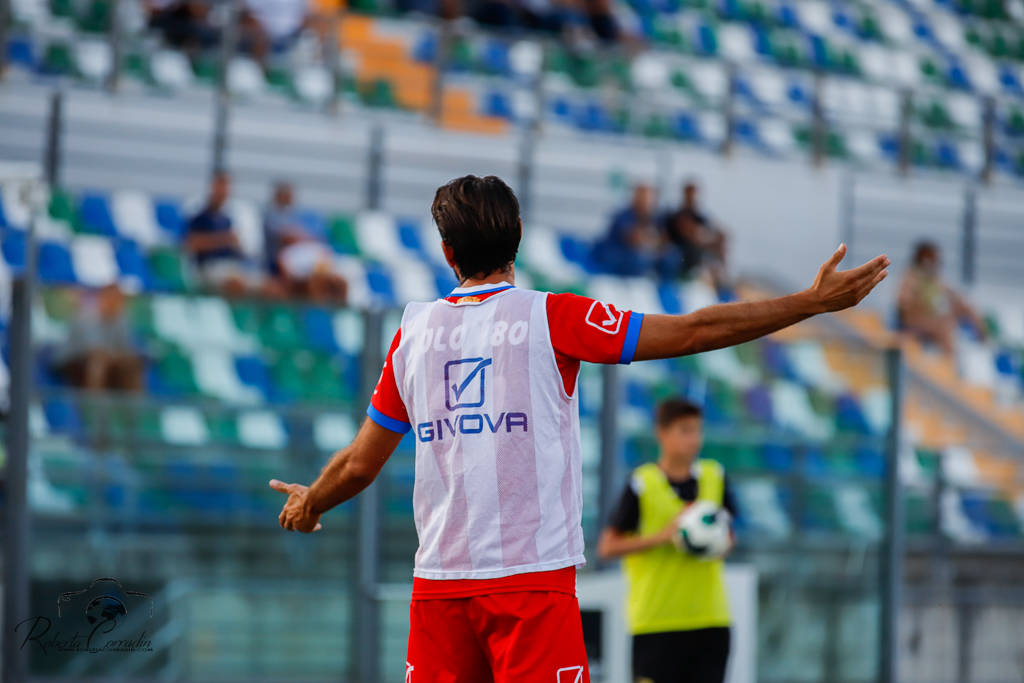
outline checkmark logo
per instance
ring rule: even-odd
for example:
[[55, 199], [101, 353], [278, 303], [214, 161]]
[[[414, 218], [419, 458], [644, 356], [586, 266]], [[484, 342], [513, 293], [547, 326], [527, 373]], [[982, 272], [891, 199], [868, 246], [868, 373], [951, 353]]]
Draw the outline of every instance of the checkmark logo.
[[444, 373], [446, 400], [446, 407], [450, 410], [461, 408], [480, 407], [485, 401], [485, 386], [486, 368], [492, 364], [493, 358], [466, 358], [450, 361], [444, 365]]
[[602, 302], [594, 301], [589, 308], [585, 320], [587, 324], [605, 333], [612, 335], [618, 334], [623, 317], [623, 312], [618, 310], [613, 306]]
[[564, 667], [557, 670], [556, 675], [558, 683], [581, 683], [583, 679], [584, 666], [571, 666], [569, 667]]

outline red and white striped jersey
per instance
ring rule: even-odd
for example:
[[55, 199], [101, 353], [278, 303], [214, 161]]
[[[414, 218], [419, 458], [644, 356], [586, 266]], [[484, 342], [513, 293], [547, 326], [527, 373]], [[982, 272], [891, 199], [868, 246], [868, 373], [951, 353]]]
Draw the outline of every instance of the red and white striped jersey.
[[413, 509], [419, 541], [413, 577], [437, 580], [490, 579], [583, 565], [582, 502], [580, 429], [576, 383], [580, 361], [611, 363], [632, 361], [643, 315], [570, 294], [556, 295], [502, 285], [457, 289], [445, 299], [407, 306], [367, 414], [380, 425], [399, 432], [412, 430], [416, 445]]

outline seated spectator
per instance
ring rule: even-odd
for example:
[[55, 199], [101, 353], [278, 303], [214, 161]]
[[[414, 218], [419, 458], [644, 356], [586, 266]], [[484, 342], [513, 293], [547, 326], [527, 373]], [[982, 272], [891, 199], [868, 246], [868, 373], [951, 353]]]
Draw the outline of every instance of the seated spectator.
[[291, 48], [306, 29], [311, 29], [323, 39], [328, 26], [321, 16], [313, 11], [310, 0], [245, 0], [245, 8], [241, 17], [241, 47], [265, 66], [268, 58], [275, 54], [284, 52]]
[[668, 215], [665, 220], [665, 229], [668, 239], [678, 248], [682, 255], [682, 272], [685, 277], [696, 277], [705, 272], [710, 276], [714, 285], [721, 295], [728, 288], [726, 263], [727, 249], [727, 235], [721, 227], [709, 219], [699, 206], [699, 189], [695, 182], [689, 181], [684, 184], [682, 203], [678, 209]]
[[212, 178], [208, 198], [204, 208], [188, 221], [184, 246], [193, 259], [202, 285], [230, 296], [238, 296], [258, 291], [268, 295], [278, 294], [274, 281], [267, 280], [258, 265], [250, 261], [242, 251], [230, 217], [224, 210], [230, 191], [230, 176], [224, 171], [217, 171]]
[[220, 31], [212, 22], [210, 16], [211, 3], [200, 0], [148, 0], [145, 5], [149, 15], [149, 26], [160, 32], [165, 42], [172, 47], [186, 51], [192, 56], [217, 44], [220, 39]]
[[134, 342], [124, 314], [125, 296], [119, 286], [115, 283], [94, 291], [83, 292], [70, 327], [66, 343], [56, 351], [56, 371], [72, 386], [93, 391], [139, 391], [142, 387], [143, 360]]
[[616, 213], [612, 219], [607, 235], [595, 245], [593, 256], [599, 266], [609, 273], [626, 276], [639, 276], [655, 273], [664, 279], [675, 276], [678, 270], [679, 254], [666, 240], [664, 235], [657, 225], [656, 208], [656, 194], [652, 185], [640, 184], [635, 187], [630, 205]]
[[943, 352], [949, 354], [953, 352], [958, 321], [967, 320], [981, 339], [987, 339], [987, 330], [983, 320], [964, 298], [944, 282], [941, 277], [941, 251], [935, 243], [923, 240], [914, 247], [911, 265], [901, 283], [898, 296], [897, 311], [899, 327], [924, 344], [938, 347]]
[[264, 213], [264, 231], [268, 266], [274, 275], [283, 278], [290, 294], [310, 298], [317, 301], [344, 304], [347, 297], [347, 281], [336, 271], [334, 251], [324, 242], [321, 235], [313, 235], [304, 227], [294, 208], [294, 190], [288, 182], [278, 182], [274, 187], [271, 201]]

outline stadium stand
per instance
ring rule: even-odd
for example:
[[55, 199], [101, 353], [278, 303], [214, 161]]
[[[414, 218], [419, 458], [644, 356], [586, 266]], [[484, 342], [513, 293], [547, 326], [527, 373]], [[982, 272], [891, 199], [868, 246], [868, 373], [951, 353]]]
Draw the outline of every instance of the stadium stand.
[[[434, 113], [443, 127], [498, 134], [539, 119], [554, 129], [643, 136], [718, 148], [731, 127], [736, 144], [762, 155], [786, 158], [807, 155], [817, 134], [813, 113], [820, 104], [826, 156], [867, 167], [893, 165], [905, 154], [909, 163], [920, 168], [977, 174], [985, 163], [985, 120], [992, 119], [992, 168], [999, 174], [1024, 175], [1024, 64], [1024, 47], [1001, 18], [1015, 13], [1018, 2], [992, 3], [1003, 9], [979, 16], [942, 2], [897, 3], [884, 1], [831, 4], [823, 2], [650, 2], [634, 0], [618, 7], [625, 23], [646, 42], [648, 49], [571, 49], [538, 36], [494, 34], [463, 23], [451, 31], [421, 17], [397, 17], [374, 2], [345, 13], [337, 28], [343, 93], [349, 100], [370, 107]], [[7, 48], [11, 61], [36, 77], [63, 73], [93, 85], [103, 83], [114, 66], [110, 47], [98, 33], [107, 30], [106, 2], [74, 3], [15, 3], [16, 28]], [[315, 55], [315, 47], [302, 43], [264, 72], [252, 59], [238, 55], [227, 70], [228, 89], [238, 100], [259, 101], [278, 96], [321, 107], [332, 97], [334, 71]], [[199, 55], [192, 64], [182, 54], [156, 46], [139, 17], [125, 21], [124, 73], [134, 86], [170, 93], [212, 85], [217, 73], [210, 55]], [[908, 148], [900, 142], [901, 108], [910, 106]], [[432, 111], [434, 87], [441, 87], [436, 111]], [[327, 13], [335, 11], [327, 2], [319, 9]]]
[[[354, 430], [350, 408], [360, 401], [360, 316], [353, 310], [332, 311], [311, 306], [230, 301], [198, 295], [176, 245], [180, 235], [180, 203], [130, 192], [57, 192], [51, 193], [39, 251], [39, 278], [48, 288], [37, 313], [37, 335], [43, 346], [36, 377], [45, 398], [33, 418], [38, 435], [93, 442], [106, 430], [134, 442], [203, 447], [214, 444], [269, 448], [286, 443], [287, 423], [267, 408], [296, 405], [348, 407], [348, 413], [318, 415], [310, 428], [318, 450], [329, 451]], [[650, 404], [683, 388], [704, 393], [710, 428], [709, 450], [731, 470], [753, 475], [738, 488], [744, 511], [741, 529], [752, 523], [783, 539], [796, 525], [871, 537], [879, 534], [878, 491], [862, 484], [882, 476], [880, 443], [890, 420], [881, 368], [848, 342], [822, 342], [823, 332], [798, 328], [799, 333], [680, 360], [653, 363], [630, 369], [623, 385], [626, 424], [636, 425], [623, 436], [623, 465], [631, 467], [650, 458], [653, 442], [645, 421]], [[143, 292], [132, 304], [131, 325], [147, 351], [146, 399], [127, 426], [99, 423], [83, 400], [62, 387], [49, 368], [45, 345], [63, 339], [75, 297], [68, 285], [97, 286], [113, 280], [132, 283]], [[962, 542], [1022, 537], [1017, 462], [967, 446], [984, 440], [977, 427], [954, 419], [919, 390], [908, 399], [905, 417], [911, 436], [905, 453], [907, 482], [914, 487], [929, 485], [940, 457], [953, 488], [946, 492], [956, 521], [945, 532]], [[310, 221], [324, 226], [350, 277], [355, 307], [392, 308], [412, 298], [434, 298], [455, 284], [432, 251], [432, 226], [373, 212], [325, 216], [307, 210]], [[670, 285], [598, 275], [573, 246], [573, 238], [548, 231], [528, 232], [519, 264], [527, 282], [548, 283], [543, 273], [577, 273], [576, 290], [646, 312], [684, 313], [715, 301], [715, 293], [700, 281]], [[921, 376], [947, 378], [947, 390], [1021, 439], [1021, 341], [1018, 330], [999, 330], [1002, 352], [967, 344], [961, 353], [964, 376], [927, 366]], [[843, 482], [840, 492], [811, 505], [806, 518], [794, 519], [786, 507], [785, 486], [772, 481], [796, 466], [814, 480]], [[2, 254], [10, 272], [24, 266], [25, 232], [13, 222], [26, 212], [9, 193], [4, 193]], [[715, 427], [726, 431], [738, 421], [762, 430], [748, 445], [715, 441]], [[234, 208], [237, 224], [255, 251], [260, 249], [254, 209], [243, 204]], [[910, 356], [911, 365], [942, 362], [920, 353]], [[847, 446], [823, 450], [814, 443], [832, 443], [846, 436]], [[993, 319], [1017, 320], [1021, 312], [993, 312]], [[862, 313], [839, 318], [863, 329]], [[908, 530], [920, 531], [918, 516], [908, 514]], [[201, 406], [233, 406], [227, 414]], [[765, 433], [781, 438], [763, 445]], [[246, 505], [254, 514], [267, 511]]]

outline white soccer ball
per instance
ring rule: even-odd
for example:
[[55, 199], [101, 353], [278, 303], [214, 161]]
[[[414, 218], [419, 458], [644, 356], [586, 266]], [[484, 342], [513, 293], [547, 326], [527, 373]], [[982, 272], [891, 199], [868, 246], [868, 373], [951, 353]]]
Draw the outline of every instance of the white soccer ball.
[[731, 547], [730, 528], [730, 516], [728, 511], [711, 502], [699, 500], [688, 506], [680, 517], [678, 523], [678, 533], [673, 537], [679, 549], [694, 556], [711, 559], [722, 557]]

